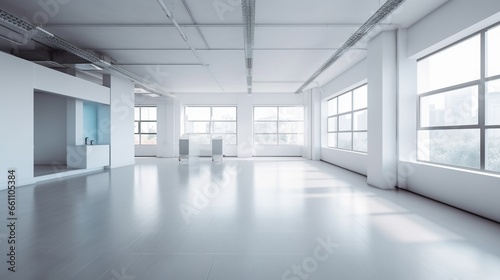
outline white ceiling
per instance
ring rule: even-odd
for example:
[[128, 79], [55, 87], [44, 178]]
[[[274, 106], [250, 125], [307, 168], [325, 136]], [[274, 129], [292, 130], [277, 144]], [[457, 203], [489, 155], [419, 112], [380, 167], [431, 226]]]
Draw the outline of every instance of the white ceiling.
[[[187, 35], [190, 42], [208, 65], [208, 70], [200, 64], [165, 14], [156, 0], [93, 0], [79, 1], [73, 0], [58, 6], [43, 26], [47, 30], [81, 48], [92, 50], [112, 58], [124, 68], [144, 78], [152, 79], [174, 93], [198, 92], [203, 93], [217, 92], [236, 93], [246, 93], [246, 78], [241, 3], [236, 0], [185, 0], [197, 25], [195, 26], [182, 0], [165, 0], [166, 4]], [[257, 0], [253, 78], [254, 82], [253, 92], [295, 92], [359, 27], [386, 1], [372, 0]], [[448, 0], [407, 0], [397, 11], [388, 17], [378, 31], [389, 28], [408, 27]], [[0, 8], [37, 24], [37, 16], [45, 10], [33, 0], [2, 0]], [[359, 45], [316, 80], [321, 86], [366, 56], [366, 46]], [[10, 44], [0, 38], [0, 49], [9, 50]], [[24, 48], [31, 49], [36, 46], [32, 44]]]

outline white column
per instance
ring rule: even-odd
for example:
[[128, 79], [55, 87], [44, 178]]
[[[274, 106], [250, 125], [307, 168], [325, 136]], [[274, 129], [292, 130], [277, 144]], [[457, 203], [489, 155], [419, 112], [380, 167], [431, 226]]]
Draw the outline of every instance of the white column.
[[302, 93], [302, 97], [304, 106], [304, 144], [302, 150], [302, 157], [309, 159], [312, 159], [312, 123], [313, 125], [312, 116], [313, 115], [312, 108], [312, 90], [307, 90]]
[[399, 30], [398, 35], [398, 114], [398, 170], [396, 179], [398, 187], [403, 188], [407, 187], [407, 178], [412, 171], [412, 166], [407, 162], [415, 162], [417, 153], [417, 109], [416, 105], [418, 100], [417, 89], [417, 64], [416, 59], [410, 59], [407, 55], [407, 30]]
[[110, 87], [110, 119], [111, 123], [110, 152], [110, 167], [113, 168], [135, 164], [134, 153], [134, 109], [135, 105], [134, 101], [134, 85], [131, 81], [109, 75], [104, 75], [103, 80], [104, 86]]
[[84, 145], [83, 122], [83, 101], [71, 98], [67, 98], [67, 145], [70, 146]]
[[397, 139], [396, 132], [397, 80], [396, 31], [386, 31], [381, 33], [369, 42], [368, 47], [368, 119], [368, 159], [367, 170], [368, 184], [383, 189], [390, 189], [395, 187], [396, 183], [394, 179], [397, 173]]
[[321, 158], [321, 137], [322, 139], [321, 130], [322, 125], [321, 120], [321, 91], [318, 87], [311, 90], [311, 159], [318, 162]]
[[249, 158], [253, 156], [253, 100], [252, 95], [245, 94], [238, 98], [238, 110], [237, 114], [238, 130], [238, 157], [243, 158]]

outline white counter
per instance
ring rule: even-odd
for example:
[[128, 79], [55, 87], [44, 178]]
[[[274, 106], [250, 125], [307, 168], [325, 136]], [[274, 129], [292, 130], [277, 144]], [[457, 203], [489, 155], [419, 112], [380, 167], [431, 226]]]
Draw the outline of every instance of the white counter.
[[109, 166], [110, 161], [109, 158], [110, 153], [110, 149], [109, 145], [83, 145], [79, 146], [67, 146], [67, 164], [68, 168], [86, 169], [93, 168]]

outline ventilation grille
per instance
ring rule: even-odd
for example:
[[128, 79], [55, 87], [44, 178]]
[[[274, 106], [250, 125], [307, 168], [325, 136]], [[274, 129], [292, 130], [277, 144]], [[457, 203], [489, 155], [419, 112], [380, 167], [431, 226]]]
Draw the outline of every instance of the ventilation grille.
[[406, 0], [388, 0], [385, 4], [360, 27], [333, 55], [295, 92], [300, 93], [321, 74], [332, 65], [341, 57], [352, 47], [371, 31], [375, 26], [386, 18], [390, 14], [400, 6]]

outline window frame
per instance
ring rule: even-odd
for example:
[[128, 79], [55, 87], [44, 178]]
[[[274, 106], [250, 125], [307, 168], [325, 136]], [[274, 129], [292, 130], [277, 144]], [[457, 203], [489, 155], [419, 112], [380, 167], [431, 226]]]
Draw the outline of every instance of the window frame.
[[[158, 145], [158, 106], [154, 105], [135, 105], [134, 108], [139, 108], [139, 120], [135, 119], [135, 111], [134, 114], [134, 124], [138, 122], [138, 130], [137, 134], [134, 130], [134, 136], [138, 135], [139, 139], [139, 144], [133, 143], [137, 146], [153, 146]], [[142, 108], [154, 108], [156, 109], [156, 113], [155, 120], [142, 120]], [[142, 125], [142, 123], [156, 123], [156, 133], [143, 133], [141, 129]], [[142, 144], [142, 135], [155, 135], [156, 137], [156, 144]]]
[[[228, 144], [224, 142], [224, 145], [233, 146], [238, 146], [238, 106], [234, 105], [186, 105], [184, 108], [184, 129], [186, 134], [190, 135], [208, 135], [211, 140], [214, 134], [217, 135], [234, 135], [235, 139], [236, 140], [234, 144]], [[188, 120], [186, 112], [187, 112], [187, 108], [210, 108], [210, 120]], [[213, 120], [213, 108], [222, 108], [224, 107], [235, 108], [236, 112], [235, 116], [235, 120]], [[236, 133], [213, 133], [213, 127], [214, 123], [236, 123]], [[209, 133], [193, 133], [187, 132], [188, 123], [195, 123], [198, 122], [209, 122]]]
[[[253, 107], [252, 129], [253, 133], [253, 144], [257, 146], [303, 146], [305, 138], [305, 113], [304, 106], [298, 105], [258, 105]], [[302, 108], [303, 112], [302, 120], [280, 120], [280, 108]], [[276, 108], [277, 117], [276, 120], [255, 120], [255, 108]], [[281, 123], [302, 123], [304, 132], [300, 133], [280, 133], [279, 128]], [[255, 133], [255, 123], [276, 123], [276, 133]], [[298, 135], [298, 136], [302, 135], [303, 139], [302, 140], [302, 144], [284, 144], [280, 143], [280, 135]], [[256, 135], [276, 135], [277, 139], [276, 144], [260, 144], [255, 141]]]
[[[354, 117], [355, 113], [366, 111], [368, 114], [368, 101], [366, 107], [360, 108], [354, 110], [355, 91], [363, 87], [368, 87], [368, 83], [364, 83], [344, 92], [336, 95], [326, 100], [327, 116], [327, 124], [326, 122], [327, 130], [327, 141], [326, 146], [330, 149], [334, 149], [352, 152], [366, 154], [369, 152], [365, 151], [354, 150], [354, 133], [368, 133], [368, 124], [366, 130], [355, 130], [354, 122], [355, 118]], [[351, 110], [346, 112], [339, 113], [339, 98], [347, 94], [351, 94]], [[338, 141], [340, 133], [351, 133], [351, 142], [350, 149], [340, 148], [338, 147], [339, 141]], [[351, 115], [351, 130], [340, 130], [340, 116]], [[337, 99], [336, 104], [337, 106], [335, 114], [330, 115], [329, 109], [330, 107], [328, 103], [333, 99]], [[329, 125], [330, 119], [336, 118], [336, 131], [331, 131]], [[335, 134], [335, 140], [336, 146], [334, 147], [329, 145], [329, 136]], [[367, 97], [368, 100], [368, 94]]]
[[[500, 125], [486, 125], [486, 104], [487, 84], [491, 81], [500, 81], [500, 74], [489, 76], [487, 74], [487, 45], [486, 38], [489, 30], [500, 26], [500, 23], [496, 23], [461, 39], [440, 49], [422, 57], [417, 60], [417, 64], [421, 61], [425, 59], [448, 49], [467, 40], [479, 35], [480, 39], [480, 75], [479, 79], [449, 86], [425, 92], [417, 92], [416, 110], [417, 114], [416, 125], [416, 151], [420, 151], [419, 131], [447, 130], [455, 130], [478, 129], [480, 136], [480, 155], [479, 153], [480, 163], [479, 168], [466, 167], [458, 165], [449, 164], [420, 159], [417, 152], [416, 162], [419, 162], [434, 165], [448, 167], [465, 170], [495, 174], [499, 174], [500, 172], [490, 170], [486, 170], [487, 151], [486, 132], [489, 129], [500, 129]], [[442, 94], [453, 91], [467, 88], [477, 86], [478, 94], [477, 102], [478, 106], [478, 123], [473, 125], [451, 125], [429, 126], [422, 126], [422, 120], [421, 107], [422, 99], [426, 97]]]

